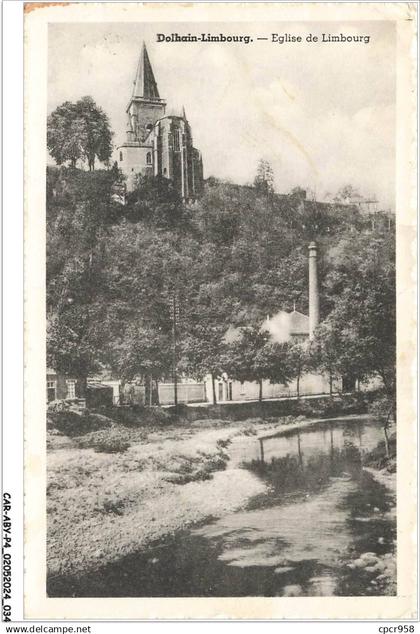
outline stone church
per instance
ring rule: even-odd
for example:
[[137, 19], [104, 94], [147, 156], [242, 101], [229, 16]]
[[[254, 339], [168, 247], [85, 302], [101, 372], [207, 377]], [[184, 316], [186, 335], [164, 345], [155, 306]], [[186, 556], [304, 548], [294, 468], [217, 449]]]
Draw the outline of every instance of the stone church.
[[201, 192], [203, 184], [203, 170], [201, 154], [193, 145], [192, 133], [184, 109], [177, 115], [166, 115], [166, 102], [160, 96], [145, 44], [143, 44], [132, 91], [132, 95], [127, 107], [126, 141], [117, 148], [116, 158], [118, 166], [127, 178], [127, 189], [132, 191], [137, 174], [164, 177], [170, 179], [184, 200], [195, 199]]

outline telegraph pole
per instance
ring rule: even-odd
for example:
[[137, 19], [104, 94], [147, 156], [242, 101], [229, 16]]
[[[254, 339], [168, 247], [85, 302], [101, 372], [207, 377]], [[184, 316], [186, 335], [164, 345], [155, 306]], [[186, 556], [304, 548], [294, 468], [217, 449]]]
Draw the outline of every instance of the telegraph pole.
[[172, 298], [172, 333], [173, 355], [173, 372], [174, 394], [174, 403], [176, 407], [178, 404], [178, 388], [177, 365], [177, 319], [179, 316], [179, 309], [175, 291]]

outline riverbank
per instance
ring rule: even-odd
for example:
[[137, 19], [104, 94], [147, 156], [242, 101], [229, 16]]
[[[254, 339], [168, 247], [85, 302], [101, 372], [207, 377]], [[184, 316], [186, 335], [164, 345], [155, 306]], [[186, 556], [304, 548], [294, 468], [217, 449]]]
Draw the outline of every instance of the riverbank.
[[89, 421], [94, 430], [77, 436], [64, 434], [51, 425], [49, 432], [47, 507], [48, 521], [48, 570], [50, 576], [81, 574], [116, 560], [182, 528], [242, 507], [253, 496], [263, 492], [266, 487], [253, 475], [238, 467], [225, 470], [230, 458], [226, 448], [234, 437], [254, 436], [263, 429], [280, 429], [291, 422], [286, 419], [277, 423], [255, 420], [236, 423], [214, 420], [198, 421], [192, 424], [141, 428], [112, 423], [106, 417], [92, 416]]
[[178, 530], [245, 507], [250, 498], [266, 491], [266, 485], [250, 471], [243, 469], [234, 448], [244, 442], [253, 442], [255, 438], [267, 437], [289, 430], [308, 427], [317, 421], [293, 417], [267, 420], [257, 419], [232, 422], [208, 419], [186, 424], [165, 422], [165, 426], [151, 425], [138, 427], [132, 420], [117, 424], [105, 416], [90, 415], [89, 420], [77, 421], [58, 416], [49, 426], [48, 479], [47, 509], [48, 513], [48, 569], [50, 577], [84, 574], [143, 549]]
[[[388, 491], [391, 501], [391, 506], [386, 515], [396, 524], [396, 435], [394, 431], [390, 436], [388, 442], [388, 451], [384, 441], [380, 442], [375, 449], [371, 451], [365, 456], [363, 470]], [[380, 555], [370, 552], [363, 553], [357, 558], [347, 563], [347, 567], [352, 570], [359, 569], [369, 578], [369, 582], [380, 596], [394, 596], [397, 592], [397, 575], [396, 544], [395, 540], [395, 548], [393, 552]], [[384, 537], [378, 538], [379, 544], [383, 543]]]
[[396, 435], [395, 430], [388, 433], [388, 449], [384, 441], [380, 442], [377, 447], [368, 454], [364, 460], [364, 468], [373, 478], [384, 486], [395, 496], [396, 494], [396, 477], [395, 477], [397, 465], [396, 452]]

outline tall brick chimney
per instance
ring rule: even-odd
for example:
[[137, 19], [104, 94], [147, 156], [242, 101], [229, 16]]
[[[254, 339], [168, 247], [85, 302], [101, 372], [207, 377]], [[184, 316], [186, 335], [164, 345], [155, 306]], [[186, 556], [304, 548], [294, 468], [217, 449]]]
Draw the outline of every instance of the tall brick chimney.
[[309, 253], [309, 338], [312, 339], [314, 331], [319, 323], [319, 293], [318, 284], [317, 261], [317, 246], [315, 242], [311, 242], [308, 247]]

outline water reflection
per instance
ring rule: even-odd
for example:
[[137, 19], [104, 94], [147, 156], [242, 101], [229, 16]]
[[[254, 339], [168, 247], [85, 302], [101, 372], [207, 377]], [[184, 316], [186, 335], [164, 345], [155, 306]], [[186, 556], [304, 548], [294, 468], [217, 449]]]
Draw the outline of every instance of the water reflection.
[[355, 429], [338, 429], [331, 426], [326, 429], [303, 432], [298, 431], [283, 437], [272, 437], [259, 439], [260, 452], [258, 459], [247, 460], [247, 456], [243, 457], [242, 465], [251, 469], [271, 484], [271, 493], [280, 496], [292, 492], [297, 495], [300, 491], [314, 492], [320, 490], [335, 477], [356, 478], [360, 475], [362, 459], [362, 437], [360, 426]]
[[346, 564], [367, 551], [381, 555], [394, 549], [395, 523], [390, 513], [393, 502], [384, 488], [362, 469], [363, 456], [377, 445], [381, 438], [381, 430], [376, 426], [353, 422], [318, 426], [302, 431], [291, 431], [284, 435], [259, 439], [259, 453], [256, 457], [251, 446], [243, 446], [242, 465], [253, 471], [269, 485], [269, 494], [253, 501], [248, 510], [225, 517], [211, 525], [205, 526], [195, 533], [217, 542], [222, 550], [218, 558], [228, 566], [250, 569], [254, 567], [271, 568], [270, 574], [277, 576], [277, 596], [330, 596], [334, 594], [371, 594], [378, 589], [370, 585], [371, 579], [363, 570], [348, 568]]

